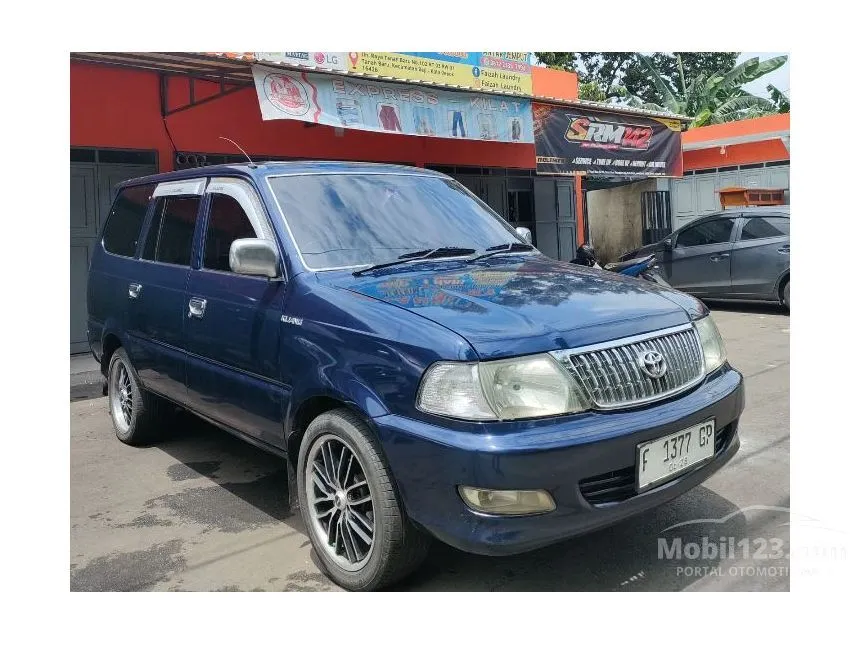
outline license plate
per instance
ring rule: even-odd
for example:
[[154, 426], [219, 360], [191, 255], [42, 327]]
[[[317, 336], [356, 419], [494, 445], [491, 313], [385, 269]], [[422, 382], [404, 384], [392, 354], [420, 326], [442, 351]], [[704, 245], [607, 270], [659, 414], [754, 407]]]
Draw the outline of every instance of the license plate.
[[714, 453], [715, 425], [714, 419], [710, 419], [699, 424], [660, 438], [637, 445], [637, 489], [641, 491], [672, 478], [713, 457]]

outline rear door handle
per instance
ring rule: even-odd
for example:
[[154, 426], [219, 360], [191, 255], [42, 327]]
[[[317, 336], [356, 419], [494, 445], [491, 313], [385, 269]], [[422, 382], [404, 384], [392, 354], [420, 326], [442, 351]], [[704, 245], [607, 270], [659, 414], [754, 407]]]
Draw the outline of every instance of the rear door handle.
[[132, 299], [137, 299], [139, 295], [142, 288], [142, 285], [138, 283], [130, 283], [128, 287], [128, 297]]
[[717, 262], [729, 257], [729, 253], [718, 253], [720, 254], [715, 254], [710, 256], [711, 261]]
[[787, 244], [782, 247], [778, 249], [778, 253], [785, 254], [790, 254], [790, 245]]
[[194, 297], [189, 300], [189, 308], [188, 317], [203, 318], [205, 312], [207, 300], [200, 298]]

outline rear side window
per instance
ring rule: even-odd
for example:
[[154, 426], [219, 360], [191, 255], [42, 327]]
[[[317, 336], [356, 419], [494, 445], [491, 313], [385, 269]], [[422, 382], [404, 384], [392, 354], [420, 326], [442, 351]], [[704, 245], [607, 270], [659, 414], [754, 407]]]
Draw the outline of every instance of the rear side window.
[[681, 247], [689, 247], [712, 244], [729, 242], [734, 224], [734, 219], [722, 218], [712, 220], [695, 225], [679, 233], [678, 236], [676, 246]]
[[204, 248], [204, 268], [225, 271], [230, 271], [229, 258], [230, 247], [234, 240], [244, 238], [257, 238], [256, 233], [244, 209], [236, 199], [226, 194], [213, 193], [211, 197], [211, 203]]
[[143, 252], [141, 258], [171, 264], [190, 266], [194, 231], [201, 197], [197, 196], [172, 196], [159, 198], [155, 207], [155, 212], [147, 236]]
[[104, 248], [109, 252], [118, 255], [130, 257], [134, 257], [140, 232], [155, 185], [143, 185], [125, 188], [120, 191], [115, 200], [104, 230], [103, 241]]
[[789, 218], [783, 217], [757, 217], [746, 220], [741, 235], [741, 240], [749, 240], [785, 236], [790, 235], [790, 222]]

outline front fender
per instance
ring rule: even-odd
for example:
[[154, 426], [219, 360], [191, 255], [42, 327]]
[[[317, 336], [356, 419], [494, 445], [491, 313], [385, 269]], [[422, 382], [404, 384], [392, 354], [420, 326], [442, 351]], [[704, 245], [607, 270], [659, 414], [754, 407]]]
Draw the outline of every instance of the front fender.
[[779, 299], [779, 292], [780, 286], [784, 279], [789, 276], [790, 272], [790, 267], [789, 267], [779, 275], [774, 284], [773, 288], [772, 293], [776, 299]]

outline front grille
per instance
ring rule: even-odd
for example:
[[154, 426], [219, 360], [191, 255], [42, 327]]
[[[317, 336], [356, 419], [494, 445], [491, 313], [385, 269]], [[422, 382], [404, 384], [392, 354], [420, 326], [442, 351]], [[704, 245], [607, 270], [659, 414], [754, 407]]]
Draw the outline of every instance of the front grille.
[[[579, 349], [552, 352], [588, 393], [597, 408], [617, 408], [644, 404], [674, 395], [698, 383], [704, 376], [704, 364], [701, 346], [696, 332], [689, 324], [658, 332]], [[639, 358], [647, 352], [658, 352], [666, 362], [667, 372], [659, 378], [648, 377], [639, 364]]]
[[[581, 494], [590, 505], [600, 505], [624, 501], [637, 495], [635, 484], [635, 465], [618, 470], [612, 471], [581, 480], [579, 485]], [[715, 436], [715, 456], [720, 455], [728, 445], [734, 433], [737, 422], [717, 429]]]

